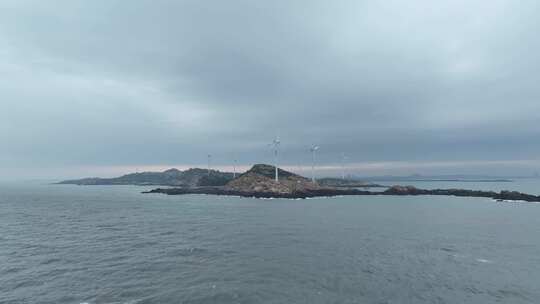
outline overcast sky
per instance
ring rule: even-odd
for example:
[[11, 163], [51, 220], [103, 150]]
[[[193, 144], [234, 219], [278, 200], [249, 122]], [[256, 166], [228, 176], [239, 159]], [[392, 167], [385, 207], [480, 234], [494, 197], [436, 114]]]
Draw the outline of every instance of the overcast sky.
[[129, 171], [206, 165], [206, 155], [211, 152], [214, 166], [227, 166], [236, 157], [243, 166], [272, 160], [268, 144], [278, 134], [282, 141], [282, 163], [291, 167], [306, 166], [310, 161], [308, 147], [313, 143], [321, 145], [317, 162], [329, 170], [339, 164], [340, 152], [346, 153], [350, 172], [360, 175], [470, 173], [495, 174], [531, 174], [540, 168], [540, 2], [535, 0], [377, 1], [252, 1], [170, 1], [58, 0], [52, 1], [0, 0], [0, 178], [53, 178], [102, 175], [108, 176]]

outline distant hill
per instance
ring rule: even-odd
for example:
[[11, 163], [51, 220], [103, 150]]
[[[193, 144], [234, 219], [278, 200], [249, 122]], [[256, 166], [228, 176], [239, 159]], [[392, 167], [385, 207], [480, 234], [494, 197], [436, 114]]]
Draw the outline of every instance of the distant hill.
[[328, 177], [326, 178], [321, 178], [317, 179], [317, 181], [320, 186], [327, 187], [337, 187], [356, 188], [363, 187], [361, 188], [376, 187], [388, 187], [381, 185], [372, 183], [358, 180], [350, 179], [334, 178]]
[[174, 168], [161, 172], [149, 172], [133, 173], [114, 178], [96, 178], [98, 177], [70, 180], [66, 180], [58, 183], [61, 184], [89, 185], [156, 185], [167, 186], [188, 187], [211, 186], [222, 186], [233, 179], [233, 173], [211, 170], [209, 175], [207, 169], [194, 168], [183, 171]]
[[235, 179], [226, 184], [226, 189], [245, 193], [263, 193], [288, 194], [310, 190], [320, 189], [320, 186], [316, 183], [312, 183], [309, 179], [285, 170], [278, 169], [279, 181], [275, 182], [275, 167], [270, 165], [262, 164], [256, 164], [249, 170]]

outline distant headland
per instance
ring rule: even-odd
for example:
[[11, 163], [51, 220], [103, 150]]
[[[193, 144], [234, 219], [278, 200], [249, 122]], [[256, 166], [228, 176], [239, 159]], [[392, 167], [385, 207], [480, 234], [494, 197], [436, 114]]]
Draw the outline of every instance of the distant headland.
[[174, 168], [161, 172], [140, 172], [127, 174], [116, 178], [100, 178], [96, 177], [62, 181], [57, 184], [93, 185], [137, 185], [146, 186], [150, 185], [159, 186], [189, 187], [212, 186], [223, 186], [233, 179], [233, 173], [197, 168], [193, 168], [183, 171]]

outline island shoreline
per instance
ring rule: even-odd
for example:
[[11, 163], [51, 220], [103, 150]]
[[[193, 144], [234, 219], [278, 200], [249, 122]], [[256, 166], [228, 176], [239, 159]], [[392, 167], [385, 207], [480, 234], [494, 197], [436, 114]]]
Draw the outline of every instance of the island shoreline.
[[271, 198], [294, 199], [303, 199], [319, 197], [358, 196], [422, 196], [426, 195], [441, 196], [467, 197], [488, 198], [500, 201], [513, 201], [540, 202], [540, 196], [513, 191], [502, 191], [498, 192], [492, 191], [475, 190], [459, 189], [432, 189], [434, 190], [421, 189], [410, 186], [393, 186], [386, 190], [378, 192], [355, 189], [346, 189], [326, 188], [297, 191], [290, 193], [262, 192], [252, 191], [242, 191], [220, 187], [179, 188], [158, 188], [148, 191], [141, 192], [146, 194], [151, 193], [157, 193], [171, 195], [180, 195], [199, 194], [242, 197], [257, 198], [266, 199]]

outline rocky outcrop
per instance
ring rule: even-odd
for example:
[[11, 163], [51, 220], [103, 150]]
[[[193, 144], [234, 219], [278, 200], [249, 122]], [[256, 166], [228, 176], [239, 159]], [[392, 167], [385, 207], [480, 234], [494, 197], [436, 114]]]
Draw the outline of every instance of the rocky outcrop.
[[540, 196], [530, 195], [532, 194], [527, 194], [515, 191], [501, 191], [500, 193], [496, 194], [493, 198], [499, 201], [519, 201], [536, 202], [540, 202]]
[[437, 189], [429, 190], [421, 189], [411, 186], [393, 186], [380, 194], [385, 195], [438, 195], [466, 197], [475, 197], [490, 198], [501, 201], [517, 201], [540, 202], [540, 196], [533, 195], [514, 191], [504, 191], [498, 192], [477, 190], [455, 189]]
[[254, 192], [258, 192], [282, 194], [291, 194], [297, 192], [303, 192], [311, 190], [320, 189], [321, 187], [316, 183], [311, 182], [309, 179], [281, 169], [278, 169], [279, 180], [275, 182], [275, 167], [270, 165], [258, 164], [253, 166], [250, 170], [231, 181], [226, 184], [225, 189], [227, 190], [250, 193]]

